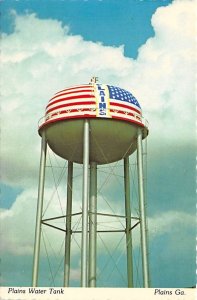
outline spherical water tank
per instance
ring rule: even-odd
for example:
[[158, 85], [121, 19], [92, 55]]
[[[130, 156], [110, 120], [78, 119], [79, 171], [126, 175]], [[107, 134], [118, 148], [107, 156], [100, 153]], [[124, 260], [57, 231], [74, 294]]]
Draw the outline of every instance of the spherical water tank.
[[50, 100], [46, 108], [45, 116], [40, 120], [39, 127], [39, 134], [45, 131], [47, 142], [50, 148], [59, 156], [67, 160], [78, 163], [83, 163], [83, 133], [84, 119], [89, 119], [90, 137], [90, 161], [100, 164], [105, 164], [120, 160], [124, 157], [129, 155], [136, 150], [136, 143], [137, 131], [139, 127], [143, 129], [143, 139], [148, 135], [148, 128], [142, 116], [141, 107], [137, 100], [130, 92], [118, 87], [110, 85], [93, 83], [69, 87], [56, 93]]

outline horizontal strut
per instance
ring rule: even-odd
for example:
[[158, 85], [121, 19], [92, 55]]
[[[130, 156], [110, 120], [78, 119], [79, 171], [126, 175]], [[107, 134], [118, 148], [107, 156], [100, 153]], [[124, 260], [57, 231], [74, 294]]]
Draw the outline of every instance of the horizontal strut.
[[[56, 217], [44, 219], [42, 221], [44, 222], [58, 219], [63, 218], [67, 218], [65, 217], [72, 216], [80, 215], [83, 213], [81, 212], [77, 213], [76, 213], [69, 215], [58, 216]], [[94, 214], [104, 216], [115, 217], [122, 218], [126, 218], [126, 216], [122, 215], [107, 214], [101, 213], [95, 213], [89, 212], [89, 214]], [[138, 217], [131, 217], [131, 219], [136, 220], [140, 220], [140, 218]]]
[[[97, 233], [111, 233], [115, 232], [118, 233], [125, 232], [126, 229], [122, 230], [98, 230]], [[66, 229], [61, 228], [54, 225], [49, 224], [44, 221], [42, 221], [42, 225], [43, 224], [47, 226], [52, 227], [52, 228], [60, 230], [60, 231], [67, 232]], [[128, 230], [130, 231], [136, 227], [140, 222], [140, 221], [138, 222], [133, 226]], [[72, 231], [71, 229], [71, 234], [74, 233], [82, 233], [82, 231]], [[89, 231], [88, 232], [89, 234]]]
[[[90, 214], [94, 214], [104, 216], [115, 217], [122, 218], [126, 218], [126, 216], [124, 215], [119, 215], [111, 214], [99, 213], [95, 213], [89, 212]], [[140, 219], [139, 217], [131, 217], [131, 219], [137, 220], [141, 220]]]
[[80, 215], [83, 213], [81, 212], [77, 213], [67, 215], [59, 216], [51, 218], [43, 219], [42, 221], [44, 222], [52, 220], [60, 219], [61, 218], [65, 218], [69, 216], [73, 216]]

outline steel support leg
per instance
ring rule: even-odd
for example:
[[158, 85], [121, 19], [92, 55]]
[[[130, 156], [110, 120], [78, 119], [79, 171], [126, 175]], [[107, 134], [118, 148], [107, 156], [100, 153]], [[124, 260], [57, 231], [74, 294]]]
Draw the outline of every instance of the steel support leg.
[[89, 121], [86, 119], [84, 122], [84, 128], [83, 149], [83, 188], [82, 209], [82, 237], [81, 258], [81, 287], [87, 287], [87, 274], [88, 248], [88, 208], [89, 190], [88, 181], [89, 173], [88, 175], [89, 167]]
[[126, 224], [126, 231], [125, 229], [126, 235], [126, 239], [127, 259], [127, 273], [128, 283], [128, 287], [133, 287], [133, 277], [132, 258], [132, 244], [131, 225], [131, 216], [130, 197], [130, 185], [129, 166], [129, 157], [125, 157], [127, 158], [124, 158], [124, 177], [125, 197], [125, 204]]
[[148, 256], [147, 237], [146, 218], [145, 207], [144, 194], [143, 173], [143, 164], [142, 143], [142, 129], [140, 128], [138, 129], [137, 144], [137, 151], [138, 171], [138, 178], [139, 198], [140, 218], [141, 222], [140, 223], [141, 237], [142, 257], [143, 278], [144, 282], [144, 286], [145, 288], [149, 287], [149, 282], [148, 261]]
[[69, 161], [68, 162], [68, 166], [67, 185], [67, 198], [66, 217], [66, 228], [65, 247], [65, 254], [64, 273], [64, 287], [69, 287], [70, 269], [70, 260], [71, 240], [71, 235], [72, 233], [71, 228], [71, 224], [72, 204], [72, 195], [73, 175], [73, 163]]
[[95, 162], [91, 162], [90, 165], [90, 192], [89, 213], [89, 283], [89, 287], [96, 287], [96, 251], [97, 231], [97, 165]]
[[36, 225], [35, 234], [34, 253], [33, 266], [32, 283], [32, 287], [36, 287], [38, 283], [38, 277], [39, 261], [40, 249], [41, 231], [41, 227], [42, 213], [43, 207], [44, 187], [45, 175], [46, 157], [46, 153], [47, 145], [45, 136], [45, 132], [43, 130], [42, 137], [41, 148], [40, 167], [39, 176], [38, 197], [37, 208]]

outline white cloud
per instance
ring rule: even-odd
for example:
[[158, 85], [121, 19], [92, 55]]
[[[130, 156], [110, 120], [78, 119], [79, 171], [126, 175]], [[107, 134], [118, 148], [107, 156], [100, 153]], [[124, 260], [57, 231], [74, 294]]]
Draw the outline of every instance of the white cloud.
[[189, 140], [191, 136], [191, 132], [194, 128], [195, 112], [195, 72], [196, 68], [195, 55], [195, 36], [196, 32], [195, 27], [195, 1], [176, 1], [166, 7], [159, 7], [152, 18], [152, 22], [155, 32], [155, 36], [147, 41], [139, 50], [139, 54], [136, 65], [134, 84], [136, 90], [136, 94], [143, 100], [143, 106], [147, 114], [150, 123], [152, 135], [157, 135], [160, 139], [169, 140], [172, 146], [174, 140], [180, 144]]
[[[81, 36], [70, 36], [68, 27], [62, 27], [60, 22], [53, 20], [41, 20], [33, 14], [20, 16], [15, 13], [15, 30], [11, 35], [2, 35], [1, 72], [2, 76], [1, 81], [2, 114], [1, 123], [2, 130], [1, 135], [2, 144], [1, 149], [2, 179], [8, 185], [21, 187], [26, 190], [18, 197], [10, 210], [2, 212], [3, 224], [3, 230], [8, 233], [3, 238], [2, 245], [6, 251], [13, 251], [22, 254], [32, 252], [33, 230], [35, 221], [36, 199], [37, 194], [36, 190], [39, 164], [40, 139], [37, 133], [37, 124], [39, 119], [44, 113], [45, 105], [54, 92], [70, 85], [88, 82], [93, 75], [99, 76], [101, 82], [114, 84], [132, 91], [139, 100], [151, 125], [151, 134], [152, 148], [160, 142], [161, 138], [172, 147], [177, 147], [177, 142], [184, 143], [190, 141], [194, 120], [194, 88], [195, 56], [194, 33], [195, 3], [191, 1], [176, 1], [170, 5], [158, 9], [152, 18], [152, 22], [155, 32], [155, 36], [147, 41], [139, 50], [139, 57], [135, 60], [124, 57], [124, 48], [107, 47], [100, 44], [85, 41]], [[164, 223], [160, 224], [160, 229], [164, 230]], [[168, 215], [171, 223], [175, 221]], [[152, 226], [151, 232], [155, 231]]]
[[[58, 90], [70, 85], [88, 82], [93, 75], [97, 75], [102, 82], [115, 84], [133, 91], [139, 100], [150, 123], [150, 139], [154, 144], [156, 138], [161, 139], [172, 142], [174, 139], [180, 143], [190, 139], [190, 133], [194, 125], [194, 102], [195, 92], [194, 88], [195, 56], [194, 34], [195, 14], [194, 9], [195, 5], [193, 1], [176, 1], [169, 6], [159, 8], [151, 19], [155, 32], [155, 36], [147, 41], [139, 50], [139, 57], [135, 60], [124, 57], [123, 48], [107, 47], [100, 44], [86, 41], [80, 36], [69, 35], [69, 28], [54, 20], [40, 20], [35, 14], [19, 16], [14, 12], [15, 28], [14, 33], [2, 36], [1, 71], [2, 76], [1, 81], [2, 116], [1, 125], [2, 129], [1, 138], [2, 142], [1, 155], [3, 172], [2, 177], [5, 183], [18, 185], [25, 187], [36, 183], [39, 154], [39, 144], [40, 140], [37, 134], [37, 125], [39, 118], [43, 116], [45, 106], [51, 96]], [[184, 27], [179, 25], [184, 23]]]
[[180, 233], [183, 228], [188, 229], [193, 228], [193, 224], [195, 223], [195, 216], [188, 213], [183, 212], [179, 211], [168, 211], [170, 212], [161, 213], [160, 215], [156, 216], [153, 217], [148, 220], [148, 226], [150, 234], [150, 238], [155, 238], [153, 237], [158, 236], [171, 232], [176, 232], [178, 231], [180, 235]]
[[18, 254], [30, 254], [32, 249], [33, 228], [34, 222], [34, 214], [36, 207], [36, 199], [32, 197], [32, 190], [27, 190], [21, 195], [17, 198], [11, 209], [2, 211], [0, 216], [1, 220], [1, 247], [2, 253], [7, 252]]

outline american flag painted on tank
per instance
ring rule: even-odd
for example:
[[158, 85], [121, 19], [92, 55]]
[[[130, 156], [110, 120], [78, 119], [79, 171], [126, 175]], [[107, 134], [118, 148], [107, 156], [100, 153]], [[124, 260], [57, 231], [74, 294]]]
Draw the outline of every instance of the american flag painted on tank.
[[140, 109], [141, 108], [138, 101], [137, 100], [130, 92], [124, 89], [121, 89], [121, 88], [109, 85], [107, 85], [109, 90], [109, 98], [114, 100], [118, 100], [132, 104], [136, 106]]
[[121, 88], [109, 85], [101, 84], [83, 84], [64, 89], [56, 93], [50, 100], [46, 108], [45, 116], [42, 123], [48, 123], [64, 119], [77, 118], [82, 118], [86, 117], [91, 118], [115, 118], [133, 122], [141, 123], [141, 109], [139, 104], [135, 97], [129, 92]]

